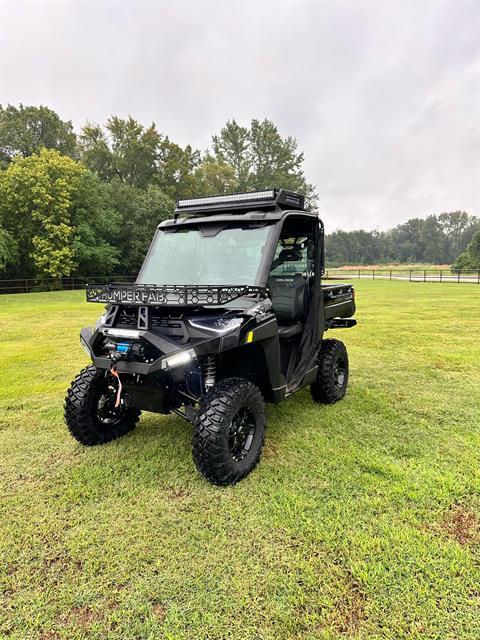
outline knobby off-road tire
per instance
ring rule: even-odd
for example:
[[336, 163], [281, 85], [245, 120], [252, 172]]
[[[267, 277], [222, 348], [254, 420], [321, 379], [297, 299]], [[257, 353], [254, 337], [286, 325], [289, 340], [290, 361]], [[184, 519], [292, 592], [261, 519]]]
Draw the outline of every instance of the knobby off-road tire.
[[342, 399], [345, 395], [348, 383], [349, 371], [349, 364], [347, 351], [343, 342], [335, 339], [326, 339], [322, 341], [318, 362], [318, 368], [317, 379], [310, 387], [313, 400], [318, 403], [332, 404]]
[[265, 427], [265, 404], [260, 390], [249, 381], [239, 378], [231, 378], [218, 382], [204, 399], [194, 426], [193, 445], [193, 460], [198, 470], [212, 483], [218, 485], [229, 485], [237, 483], [251, 472], [259, 461], [264, 441]]
[[129, 432], [135, 427], [140, 415], [140, 410], [126, 407], [123, 405], [117, 410], [112, 409], [114, 401], [115, 392], [111, 389], [103, 371], [97, 370], [95, 366], [91, 365], [81, 371], [72, 383], [67, 393], [64, 408], [65, 421], [72, 436], [82, 444], [90, 446], [106, 443], [122, 436]]

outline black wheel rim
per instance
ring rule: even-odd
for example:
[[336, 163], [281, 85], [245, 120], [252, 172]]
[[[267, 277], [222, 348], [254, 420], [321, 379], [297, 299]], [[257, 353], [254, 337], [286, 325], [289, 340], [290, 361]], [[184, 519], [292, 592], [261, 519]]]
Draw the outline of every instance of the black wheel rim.
[[115, 407], [116, 397], [116, 389], [109, 387], [99, 396], [96, 406], [96, 418], [101, 424], [109, 427], [118, 424], [121, 420], [123, 416], [123, 403], [117, 408]]
[[340, 357], [336, 362], [334, 368], [334, 383], [336, 387], [340, 389], [344, 386], [347, 372], [347, 367], [345, 358]]
[[230, 454], [234, 460], [239, 461], [244, 459], [248, 454], [252, 446], [256, 428], [256, 424], [255, 417], [251, 409], [247, 407], [243, 407], [237, 411], [232, 420], [228, 438], [228, 445]]

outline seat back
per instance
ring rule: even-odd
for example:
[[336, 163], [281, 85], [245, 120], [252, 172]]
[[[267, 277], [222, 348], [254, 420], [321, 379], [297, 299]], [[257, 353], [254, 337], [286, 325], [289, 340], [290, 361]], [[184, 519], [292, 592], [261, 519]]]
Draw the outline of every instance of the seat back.
[[288, 325], [305, 319], [307, 282], [303, 275], [281, 276], [270, 276], [268, 283], [271, 293], [272, 305], [277, 317], [279, 324]]

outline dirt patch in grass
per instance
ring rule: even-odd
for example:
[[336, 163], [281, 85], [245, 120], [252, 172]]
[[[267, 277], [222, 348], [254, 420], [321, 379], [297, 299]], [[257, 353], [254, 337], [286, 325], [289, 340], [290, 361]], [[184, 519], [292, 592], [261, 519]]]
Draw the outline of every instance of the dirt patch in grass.
[[53, 631], [47, 631], [42, 633], [39, 637], [39, 640], [57, 640], [61, 637], [60, 636], [57, 632]]
[[169, 487], [167, 495], [169, 499], [174, 500], [182, 500], [188, 497], [189, 496], [188, 492], [181, 488], [172, 486], [170, 487]]
[[163, 621], [166, 615], [167, 608], [166, 607], [163, 603], [154, 603], [152, 606], [152, 610], [154, 617], [158, 620]]
[[359, 583], [351, 573], [347, 571], [347, 582], [345, 591], [338, 599], [332, 614], [332, 626], [337, 633], [343, 636], [353, 637], [357, 634], [363, 622], [366, 618], [365, 608], [366, 604], [366, 598]]
[[442, 529], [445, 531], [461, 545], [464, 546], [473, 543], [480, 543], [480, 521], [477, 515], [472, 511], [461, 505], [454, 505], [447, 513], [442, 523]]
[[101, 613], [93, 610], [87, 606], [79, 606], [73, 608], [67, 613], [61, 615], [58, 619], [59, 625], [66, 626], [73, 625], [83, 630], [87, 630], [92, 624], [102, 619]]
[[263, 450], [262, 457], [265, 459], [273, 458], [277, 458], [278, 456], [280, 451], [280, 447], [276, 444], [267, 442], [264, 447]]

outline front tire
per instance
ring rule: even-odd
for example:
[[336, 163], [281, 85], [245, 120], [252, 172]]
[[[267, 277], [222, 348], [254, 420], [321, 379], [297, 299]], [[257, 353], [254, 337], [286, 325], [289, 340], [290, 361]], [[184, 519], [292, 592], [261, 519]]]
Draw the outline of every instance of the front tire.
[[109, 381], [104, 372], [91, 365], [80, 372], [71, 384], [65, 400], [64, 411], [65, 421], [72, 436], [81, 443], [88, 446], [103, 444], [118, 438], [133, 430], [140, 416], [140, 410], [126, 406], [124, 399], [118, 409], [114, 408], [116, 391], [113, 379]]
[[349, 363], [347, 350], [343, 342], [335, 339], [326, 339], [322, 341], [319, 355], [317, 379], [310, 387], [313, 400], [318, 403], [332, 404], [342, 399], [345, 395], [348, 383], [349, 371]]
[[218, 383], [207, 395], [196, 420], [193, 441], [193, 460], [200, 473], [214, 485], [229, 485], [234, 484], [246, 477], [256, 466], [260, 458], [264, 441], [265, 425], [265, 404], [260, 390], [248, 380], [237, 378], [229, 378]]

